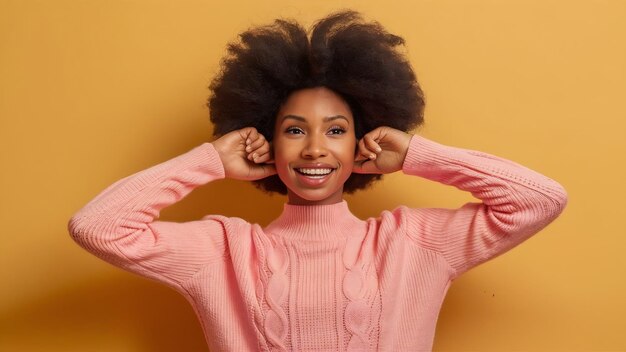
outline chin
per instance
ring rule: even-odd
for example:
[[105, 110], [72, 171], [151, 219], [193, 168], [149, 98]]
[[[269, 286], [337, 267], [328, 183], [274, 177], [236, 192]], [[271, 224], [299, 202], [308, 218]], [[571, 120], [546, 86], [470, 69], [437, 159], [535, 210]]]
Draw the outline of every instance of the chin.
[[337, 191], [331, 192], [326, 191], [322, 190], [314, 190], [304, 191], [300, 190], [298, 191], [288, 190], [292, 195], [292, 197], [297, 198], [298, 201], [311, 202], [319, 202], [321, 203], [326, 201], [330, 201], [337, 193]]

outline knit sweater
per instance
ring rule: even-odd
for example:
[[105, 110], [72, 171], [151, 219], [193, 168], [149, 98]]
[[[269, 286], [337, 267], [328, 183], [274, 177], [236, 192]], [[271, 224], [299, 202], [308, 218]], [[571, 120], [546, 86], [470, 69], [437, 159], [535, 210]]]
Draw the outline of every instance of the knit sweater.
[[399, 207], [363, 221], [352, 214], [346, 201], [328, 205], [307, 206], [284, 204], [281, 215], [265, 227], [237, 217], [207, 215], [196, 221], [178, 223], [157, 220], [162, 209], [179, 201], [197, 187], [225, 177], [223, 165], [213, 145], [206, 142], [181, 155], [119, 180], [104, 190], [75, 214], [67, 224], [71, 236], [81, 247], [113, 265], [170, 286], [186, 297], [197, 315], [211, 351], [370, 351], [427, 351], [432, 349], [438, 315], [450, 283], [464, 272], [511, 249], [548, 225], [562, 212], [567, 202], [567, 194], [560, 183], [516, 163], [482, 152], [443, 145], [419, 135], [413, 135], [402, 168], [404, 174], [418, 176], [469, 192], [482, 202], [469, 202], [457, 209]]

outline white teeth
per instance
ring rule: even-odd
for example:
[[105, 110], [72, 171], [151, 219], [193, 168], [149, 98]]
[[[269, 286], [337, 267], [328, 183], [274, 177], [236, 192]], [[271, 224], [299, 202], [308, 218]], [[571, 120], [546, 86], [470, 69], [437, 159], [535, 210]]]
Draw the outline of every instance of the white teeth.
[[304, 174], [311, 175], [326, 175], [332, 172], [333, 169], [326, 168], [324, 169], [318, 169], [320, 168], [313, 169], [309, 169], [301, 168], [296, 170]]

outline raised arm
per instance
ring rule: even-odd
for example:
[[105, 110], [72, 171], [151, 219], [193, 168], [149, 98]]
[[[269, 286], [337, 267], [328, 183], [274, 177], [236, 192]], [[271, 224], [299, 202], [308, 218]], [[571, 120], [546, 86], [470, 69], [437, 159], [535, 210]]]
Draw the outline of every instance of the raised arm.
[[224, 252], [223, 229], [218, 220], [203, 220], [181, 223], [156, 221], [162, 209], [179, 201], [196, 188], [211, 181], [224, 178], [224, 171], [218, 154], [212, 144], [204, 143], [189, 151], [172, 159], [126, 177], [110, 185], [69, 219], [68, 229], [72, 238], [82, 247], [93, 254], [112, 264], [132, 272], [174, 285], [179, 284], [198, 270], [205, 262], [213, 257], [220, 257]]
[[[206, 216], [201, 220], [179, 223], [156, 220], [162, 209], [181, 200], [196, 188], [209, 182], [226, 177], [237, 178], [242, 174], [261, 178], [272, 173], [273, 166], [258, 165], [246, 159], [249, 155], [265, 151], [268, 147], [267, 142], [261, 141], [255, 129], [247, 129], [232, 132], [211, 143], [204, 143], [179, 156], [119, 180], [104, 190], [82, 208], [69, 220], [68, 229], [72, 238], [82, 247], [105, 261], [124, 269], [177, 287], [205, 265], [222, 258], [225, 252], [225, 234], [228, 218], [217, 215]], [[247, 139], [253, 146], [249, 153], [245, 151]], [[265, 156], [261, 161], [269, 159]]]
[[483, 202], [469, 202], [457, 209], [431, 208], [406, 209], [408, 236], [422, 246], [440, 253], [455, 271], [452, 280], [469, 269], [501, 254], [524, 241], [556, 219], [566, 206], [568, 199], [565, 189], [557, 182], [541, 174], [514, 162], [482, 152], [443, 145], [418, 135], [413, 135], [401, 170], [406, 174], [419, 176], [470, 192]]

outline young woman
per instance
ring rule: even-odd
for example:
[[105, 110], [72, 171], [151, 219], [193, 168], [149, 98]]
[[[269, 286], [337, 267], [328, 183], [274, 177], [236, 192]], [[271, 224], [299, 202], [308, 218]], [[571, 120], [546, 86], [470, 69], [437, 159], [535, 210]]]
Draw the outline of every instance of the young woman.
[[[241, 33], [241, 41], [230, 44], [219, 75], [213, 80], [209, 107], [217, 138], [174, 158], [115, 182], [74, 215], [68, 225], [72, 238], [85, 249], [116, 266], [169, 285], [185, 296], [196, 310], [211, 351], [272, 351], [295, 350], [338, 351], [386, 350], [391, 351], [424, 351], [432, 348], [437, 317], [450, 283], [462, 273], [511, 249], [548, 225], [562, 212], [568, 200], [564, 188], [555, 181], [521, 165], [487, 153], [447, 146], [408, 132], [423, 122], [424, 97], [408, 61], [394, 49], [404, 40], [389, 33], [377, 23], [367, 23], [355, 12], [345, 10], [318, 21], [309, 35], [296, 22], [282, 20]], [[288, 195], [281, 215], [265, 227], [234, 217], [208, 215], [197, 221], [181, 223], [156, 221], [162, 209], [179, 201], [197, 187], [222, 178], [252, 181], [262, 190]], [[384, 174], [398, 171], [436, 181], [471, 193], [482, 202], [470, 202], [457, 209], [399, 207], [363, 221], [352, 214], [342, 194], [365, 188]]]

